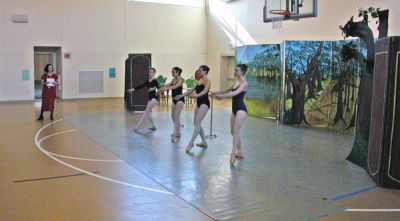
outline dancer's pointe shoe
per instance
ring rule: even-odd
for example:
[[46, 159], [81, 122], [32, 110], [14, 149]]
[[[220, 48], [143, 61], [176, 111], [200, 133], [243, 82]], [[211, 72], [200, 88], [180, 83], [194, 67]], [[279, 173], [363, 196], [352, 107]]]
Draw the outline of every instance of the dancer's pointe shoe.
[[175, 137], [170, 140], [174, 143], [178, 142], [179, 138], [177, 137]]
[[236, 158], [241, 159], [245, 158], [244, 157], [243, 153], [241, 151], [237, 151], [236, 154]]
[[196, 144], [196, 146], [204, 148], [207, 148], [208, 146], [208, 144], [207, 143], [203, 141], [203, 142]]
[[190, 143], [186, 149], [186, 153], [190, 153], [190, 152], [194, 146], [194, 145], [192, 142], [191, 145]]
[[154, 127], [147, 128], [152, 131], [156, 131], [156, 127], [152, 126]]
[[37, 118], [37, 121], [41, 121], [44, 120], [43, 116], [39, 116], [39, 118]]
[[179, 138], [175, 136], [172, 136], [171, 138], [171, 142], [176, 143], [177, 142]]
[[235, 152], [232, 152], [230, 155], [230, 165], [233, 166], [235, 162], [236, 158], [236, 156]]

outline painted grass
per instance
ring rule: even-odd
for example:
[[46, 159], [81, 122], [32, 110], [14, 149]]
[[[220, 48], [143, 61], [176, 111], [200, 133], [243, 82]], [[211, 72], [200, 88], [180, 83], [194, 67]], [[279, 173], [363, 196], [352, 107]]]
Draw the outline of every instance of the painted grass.
[[250, 98], [245, 98], [245, 103], [247, 107], [249, 116], [266, 117], [276, 117], [279, 107], [278, 99], [274, 99], [270, 103], [266, 103], [266, 102], [261, 100]]

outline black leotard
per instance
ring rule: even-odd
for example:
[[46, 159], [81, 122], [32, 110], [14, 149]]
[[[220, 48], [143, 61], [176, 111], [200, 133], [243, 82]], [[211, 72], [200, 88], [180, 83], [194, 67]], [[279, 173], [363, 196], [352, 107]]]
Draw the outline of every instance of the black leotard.
[[[150, 82], [146, 81], [145, 83], [136, 87], [133, 88], [136, 90], [138, 90], [145, 87], [148, 89], [153, 88], [159, 88], [159, 85], [156, 79], [154, 79]], [[150, 100], [154, 99], [153, 98], [157, 100], [158, 102], [159, 100], [159, 96], [156, 95], [156, 90], [152, 90], [154, 91], [148, 91], [149, 99]]]
[[[173, 89], [172, 90], [172, 98], [174, 98], [179, 95], [183, 95], [182, 94], [183, 87], [181, 85], [180, 87]], [[172, 99], [174, 104], [177, 104], [178, 101], [183, 101], [181, 102], [185, 103], [185, 100], [183, 96], [182, 98], [181, 98], [178, 100]]]
[[[208, 108], [210, 108], [210, 102], [208, 96], [208, 90], [207, 93], [197, 98], [197, 107], [199, 107], [203, 104], [207, 105]], [[198, 94], [202, 92], [205, 88], [204, 84], [199, 85], [198, 83], [195, 88], [196, 93]]]
[[[243, 100], [246, 93], [246, 91], [243, 91], [238, 94], [232, 97], [232, 111], [234, 115], [240, 110], [242, 110], [246, 112], [247, 114], [247, 109], [245, 104]], [[233, 89], [232, 87], [232, 91], [238, 90], [239, 86]]]

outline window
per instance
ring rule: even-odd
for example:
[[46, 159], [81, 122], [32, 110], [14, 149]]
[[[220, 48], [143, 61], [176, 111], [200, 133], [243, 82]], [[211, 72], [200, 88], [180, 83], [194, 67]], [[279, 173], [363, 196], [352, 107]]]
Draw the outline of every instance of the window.
[[142, 2], [157, 3], [162, 4], [179, 5], [185, 6], [200, 7], [204, 7], [204, 0], [129, 0], [127, 1], [138, 2]]

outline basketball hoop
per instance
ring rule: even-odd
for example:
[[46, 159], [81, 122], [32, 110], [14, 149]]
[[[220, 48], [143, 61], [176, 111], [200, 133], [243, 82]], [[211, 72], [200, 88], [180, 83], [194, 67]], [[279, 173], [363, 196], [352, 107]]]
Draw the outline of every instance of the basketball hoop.
[[284, 19], [285, 18], [289, 18], [291, 13], [289, 11], [285, 10], [269, 10], [269, 12], [271, 15], [272, 25], [272, 29], [275, 30], [279, 30], [279, 31], [283, 28], [282, 23], [282, 22]]

